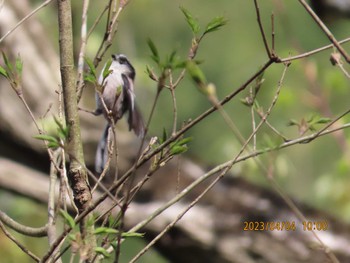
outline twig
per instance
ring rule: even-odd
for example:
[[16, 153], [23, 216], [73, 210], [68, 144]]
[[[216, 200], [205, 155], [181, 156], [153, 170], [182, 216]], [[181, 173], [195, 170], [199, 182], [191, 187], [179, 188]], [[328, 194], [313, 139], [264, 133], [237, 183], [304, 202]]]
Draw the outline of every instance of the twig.
[[2, 222], [12, 229], [21, 234], [34, 237], [42, 237], [47, 236], [47, 233], [48, 227], [46, 224], [44, 227], [36, 228], [26, 226], [19, 223], [14, 220], [10, 217], [4, 212], [0, 210], [0, 222]]
[[87, 42], [87, 19], [89, 4], [89, 0], [84, 0], [83, 3], [82, 19], [81, 32], [81, 43], [78, 61], [77, 71], [78, 71], [77, 75], [78, 80], [77, 85], [77, 97], [79, 103], [83, 91], [84, 83], [83, 77], [84, 69], [84, 60]]
[[336, 39], [331, 32], [327, 27], [312, 9], [305, 1], [306, 0], [299, 0], [299, 2], [303, 5], [306, 10], [327, 36], [336, 48], [342, 55], [349, 64], [350, 62], [350, 58], [349, 56], [345, 50]]
[[272, 55], [275, 55], [276, 54], [275, 51], [276, 53], [275, 48], [275, 28], [274, 15], [272, 12], [271, 17], [271, 31], [272, 29], [271, 34], [271, 51]]
[[175, 92], [175, 87], [177, 86], [174, 86], [172, 73], [170, 71], [169, 73], [169, 82], [170, 84], [169, 89], [171, 94], [173, 106], [173, 124], [172, 135], [174, 135], [176, 133], [177, 129], [177, 106]]
[[265, 48], [267, 54], [270, 59], [272, 58], [272, 55], [270, 50], [268, 44], [262, 23], [260, 15], [260, 9], [257, 0], [254, 0], [254, 2], [257, 18], [258, 23], [259, 27], [263, 40], [263, 41]]
[[0, 220], [0, 227], [6, 236], [16, 244], [20, 249], [34, 260], [37, 262], [41, 262], [40, 261], [39, 257], [38, 257], [15, 239], [15, 237], [14, 237], [8, 232]]
[[216, 184], [229, 170], [230, 169], [226, 169], [218, 176], [217, 177], [212, 183], [203, 190], [201, 192], [185, 209], [178, 214], [176, 218], [163, 229], [154, 239], [150, 242], [133, 258], [129, 261], [129, 263], [133, 263], [135, 262], [144, 254], [162, 237], [173, 227], [174, 227], [177, 222], [193, 207], [200, 201], [207, 192], [213, 188]]
[[[94, 59], [94, 65], [96, 68], [98, 64], [102, 59], [102, 58], [106, 52], [112, 44], [112, 41], [117, 30], [118, 20], [119, 17], [121, 13], [122, 12], [129, 1], [127, 0], [123, 0], [125, 1], [121, 1], [120, 0], [118, 9], [113, 16], [111, 20], [110, 19], [110, 14], [108, 14], [108, 16], [105, 35], [103, 41], [102, 41]], [[110, 11], [111, 9], [111, 2], [113, 1], [110, 1], [109, 8]]]
[[28, 19], [41, 9], [50, 3], [53, 0], [47, 0], [44, 2], [27, 15], [22, 19], [10, 30], [0, 39], [0, 44], [2, 43], [5, 38], [13, 32], [20, 26]]
[[[55, 202], [55, 193], [56, 189], [57, 175], [58, 171], [53, 163], [51, 163], [50, 172], [49, 194], [48, 203], [48, 228], [47, 233], [49, 246], [53, 243], [56, 238], [57, 234], [56, 229], [56, 223]], [[59, 161], [58, 160], [60, 156], [60, 150], [57, 150], [54, 154], [55, 161]], [[59, 251], [58, 247], [55, 252], [52, 254], [54, 255]], [[60, 259], [58, 259], [57, 263], [61, 263], [63, 261]]]
[[[250, 108], [251, 119], [252, 125], [252, 129], [253, 131], [256, 130], [256, 123], [254, 109], [254, 102], [253, 102]], [[256, 144], [257, 142], [256, 137], [256, 133], [253, 138], [253, 151], [256, 151]], [[253, 98], [253, 92], [251, 87], [250, 90], [250, 97]]]
[[[328, 45], [324, 46], [298, 55], [289, 57], [290, 58], [283, 58], [276, 62], [277, 63], [281, 63], [290, 62], [294, 60], [296, 60], [307, 57], [320, 52], [334, 47], [333, 43]], [[350, 37], [345, 39], [344, 39], [338, 42], [340, 44], [346, 43], [350, 41]]]

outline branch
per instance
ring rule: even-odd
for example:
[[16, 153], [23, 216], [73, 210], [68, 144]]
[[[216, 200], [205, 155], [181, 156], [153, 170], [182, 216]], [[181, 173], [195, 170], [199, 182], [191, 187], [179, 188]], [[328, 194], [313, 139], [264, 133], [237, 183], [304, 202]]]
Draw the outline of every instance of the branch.
[[16, 244], [22, 251], [28, 255], [37, 262], [41, 261], [40, 260], [39, 258], [30, 251], [24, 246], [20, 243], [7, 231], [1, 221], [0, 223], [0, 227], [6, 236]]
[[4, 212], [0, 210], [0, 221], [1, 221], [9, 227], [14, 230], [24, 235], [35, 237], [42, 237], [47, 236], [47, 232], [48, 228], [47, 225], [43, 227], [38, 228], [34, 228], [23, 225], [17, 222], [11, 218]]
[[[86, 172], [83, 151], [80, 129], [80, 122], [78, 112], [76, 86], [74, 68], [73, 46], [71, 1], [67, 0], [58, 0], [58, 12], [59, 34], [60, 60], [60, 66], [65, 112], [66, 124], [69, 129], [67, 151], [70, 161], [68, 175], [74, 196], [74, 201], [80, 213], [86, 210], [90, 203], [92, 198]], [[88, 246], [88, 258], [93, 258], [93, 248], [96, 242], [92, 233], [91, 229], [93, 226], [86, 230], [86, 220], [83, 220], [80, 226], [82, 237]], [[51, 248], [55, 249], [55, 242]]]
[[50, 3], [53, 0], [47, 0], [44, 2], [39, 6], [31, 12], [20, 21], [10, 30], [0, 39], [0, 44], [2, 43], [5, 38], [13, 32], [20, 26], [28, 19], [36, 13], [41, 9]]
[[91, 199], [86, 173], [83, 168], [84, 160], [81, 137], [80, 130], [80, 122], [78, 114], [77, 97], [75, 86], [74, 64], [73, 51], [72, 22], [70, 1], [58, 0], [59, 35], [60, 53], [60, 65], [65, 112], [66, 122], [69, 128], [68, 145], [67, 152], [70, 158], [70, 163], [69, 176], [75, 196], [76, 205], [81, 213], [84, 209]]
[[311, 16], [323, 31], [336, 48], [342, 55], [349, 64], [350, 62], [350, 58], [348, 54], [347, 53], [336, 39], [331, 32], [322, 21], [311, 8], [304, 0], [299, 0], [299, 2], [303, 5], [306, 10]]
[[79, 102], [83, 91], [84, 83], [83, 75], [84, 67], [84, 60], [86, 47], [87, 41], [87, 15], [89, 4], [89, 0], [84, 0], [83, 5], [82, 23], [81, 28], [81, 43], [79, 55], [78, 66], [78, 82], [77, 86], [78, 98], [78, 102]]

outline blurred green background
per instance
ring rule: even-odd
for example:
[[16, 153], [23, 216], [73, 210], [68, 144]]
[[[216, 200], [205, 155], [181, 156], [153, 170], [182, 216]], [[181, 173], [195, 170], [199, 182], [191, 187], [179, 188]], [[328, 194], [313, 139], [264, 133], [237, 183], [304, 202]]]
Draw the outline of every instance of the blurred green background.
[[[185, 59], [191, 44], [192, 34], [179, 7], [183, 6], [190, 11], [203, 27], [214, 17], [223, 16], [229, 21], [223, 28], [205, 37], [200, 46], [196, 59], [203, 61], [200, 66], [209, 81], [216, 85], [219, 98], [223, 98], [236, 89], [257, 71], [268, 60], [256, 19], [256, 14], [253, 1], [223, 0], [219, 1], [201, 0], [184, 1], [174, 0], [169, 1], [159, 0], [138, 1], [133, 0], [121, 15], [117, 34], [109, 53], [125, 53], [136, 68], [136, 92], [139, 105], [147, 120], [156, 92], [156, 84], [147, 77], [146, 64], [158, 71], [150, 57], [147, 39], [152, 39], [163, 58], [175, 49], [180, 59]], [[333, 135], [324, 136], [308, 144], [297, 145], [277, 152], [266, 154], [260, 158], [267, 167], [274, 162], [275, 175], [282, 188], [294, 198], [331, 213], [345, 221], [350, 221], [350, 199], [349, 130], [341, 131], [347, 140], [340, 146]], [[302, 60], [292, 62], [287, 72], [279, 99], [268, 121], [289, 139], [298, 138], [298, 129], [287, 125], [290, 119], [300, 120], [315, 115], [333, 118], [349, 108], [349, 82], [339, 69], [331, 65], [329, 58], [332, 50], [327, 50]], [[263, 24], [269, 40], [271, 39], [271, 14], [274, 14], [276, 40], [275, 45], [277, 55], [281, 57], [291, 56], [329, 44], [327, 38], [297, 1], [274, 1], [259, 1]], [[186, 155], [204, 165], [215, 165], [233, 158], [238, 152], [241, 145], [218, 113], [214, 113], [188, 132], [186, 136], [193, 136], [189, 151]], [[178, 128], [184, 122], [197, 116], [211, 106], [208, 100], [198, 90], [187, 76], [176, 90], [178, 113]], [[170, 92], [165, 89], [161, 95], [149, 133], [153, 136], [161, 136], [163, 128], [170, 132], [172, 128], [172, 105]], [[249, 136], [252, 130], [250, 109], [239, 101], [250, 93], [248, 88], [224, 107], [245, 138]], [[275, 94], [283, 69], [283, 64], [271, 66], [264, 75], [265, 80], [257, 99], [264, 110], [268, 108]], [[268, 187], [262, 172], [252, 160], [233, 167], [232, 173]], [[53, 44], [58, 46], [56, 5], [52, 4], [38, 13], [52, 39]], [[327, 24], [338, 40], [349, 37], [350, 33], [350, 21], [340, 18]], [[263, 148], [282, 141], [269, 128], [262, 128], [257, 136], [257, 148]], [[103, 37], [105, 23], [101, 23], [89, 39], [86, 55], [93, 58]], [[76, 52], [79, 48], [80, 22], [82, 1], [73, 1]], [[105, 5], [104, 1], [91, 1], [88, 26], [91, 26]], [[37, 205], [42, 214], [45, 222], [45, 207]], [[25, 255], [22, 259], [8, 262], [28, 262]], [[349, 122], [350, 118], [346, 116], [341, 122]], [[42, 1], [33, 1], [34, 7]], [[2, 198], [8, 194], [1, 192]], [[344, 48], [349, 48], [349, 44], [345, 44]], [[325, 108], [331, 112], [325, 114]], [[1, 238], [0, 242], [8, 242]], [[12, 216], [16, 217], [16, 211]]]

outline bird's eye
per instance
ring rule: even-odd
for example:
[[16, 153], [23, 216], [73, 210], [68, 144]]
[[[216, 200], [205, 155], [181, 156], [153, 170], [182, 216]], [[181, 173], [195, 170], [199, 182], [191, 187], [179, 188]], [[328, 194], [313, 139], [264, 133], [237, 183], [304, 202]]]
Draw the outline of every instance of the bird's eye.
[[125, 64], [127, 61], [128, 60], [124, 57], [119, 57], [119, 60], [120, 64]]

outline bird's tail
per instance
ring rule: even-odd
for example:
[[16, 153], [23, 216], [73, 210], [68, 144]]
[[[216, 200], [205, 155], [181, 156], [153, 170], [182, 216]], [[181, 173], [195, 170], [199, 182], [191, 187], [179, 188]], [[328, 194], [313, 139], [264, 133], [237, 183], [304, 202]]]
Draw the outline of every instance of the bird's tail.
[[141, 114], [136, 104], [135, 104], [133, 109], [129, 114], [128, 118], [129, 130], [133, 130], [138, 137], [143, 137], [145, 133], [145, 127], [143, 119]]
[[95, 171], [99, 174], [101, 174], [105, 167], [106, 163], [108, 159], [108, 149], [107, 142], [110, 124], [107, 124], [103, 133], [102, 137], [99, 142], [97, 148], [95, 159]]

